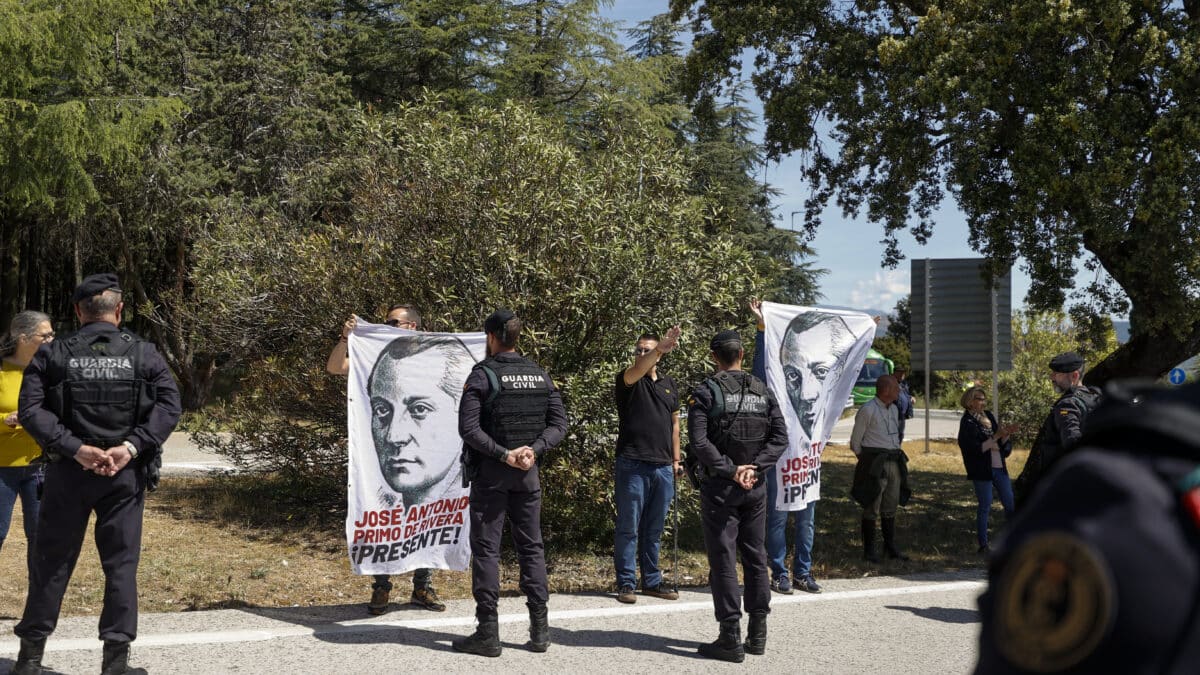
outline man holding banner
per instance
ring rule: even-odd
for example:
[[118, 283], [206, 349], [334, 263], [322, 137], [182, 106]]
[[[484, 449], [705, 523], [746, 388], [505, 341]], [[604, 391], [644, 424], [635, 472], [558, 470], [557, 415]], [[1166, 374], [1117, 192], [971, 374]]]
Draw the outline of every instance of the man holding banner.
[[[413, 572], [413, 588], [410, 603], [434, 611], [445, 611], [445, 606], [439, 599], [432, 583], [432, 569], [420, 568]], [[331, 352], [327, 361], [327, 371], [336, 375], [348, 375], [351, 367], [348, 343], [351, 334], [357, 326], [357, 317], [352, 315], [343, 325], [341, 338]], [[419, 332], [422, 328], [422, 316], [413, 306], [400, 304], [390, 307], [385, 318], [385, 326]], [[368, 612], [373, 615], [381, 615], [387, 612], [392, 588], [390, 574], [375, 574], [372, 586], [373, 591], [368, 607]], [[390, 476], [387, 469], [386, 452], [380, 452], [381, 445], [373, 439], [372, 445], [379, 457], [380, 470], [392, 491], [403, 493], [396, 483], [397, 472]], [[399, 386], [397, 378], [404, 375], [394, 371], [395, 359], [386, 359], [381, 377], [376, 378], [374, 384], [376, 389], [384, 388], [386, 380]], [[451, 464], [456, 456], [457, 440], [454, 436], [454, 421], [441, 425], [448, 426], [450, 436], [443, 447], [434, 451], [444, 454]], [[411, 504], [417, 495], [411, 493], [404, 496], [404, 502]], [[358, 518], [351, 518], [351, 522], [358, 522]], [[414, 467], [414, 462], [405, 465]], [[397, 469], [404, 465], [397, 463]], [[372, 436], [378, 435], [374, 430]]]
[[507, 515], [520, 566], [520, 589], [526, 594], [530, 618], [529, 650], [543, 653], [549, 648], [548, 585], [540, 524], [541, 494], [537, 460], [566, 437], [567, 419], [560, 395], [546, 371], [514, 351], [523, 324], [510, 310], [500, 309], [488, 316], [484, 323], [488, 358], [473, 368], [464, 386], [458, 421], [467, 480], [470, 484], [472, 582], [478, 625], [474, 634], [452, 642], [455, 651], [493, 657], [501, 655], [498, 627], [500, 540]]
[[[756, 342], [755, 371], [762, 372], [775, 397], [789, 402], [783, 411], [788, 430], [789, 445], [769, 479], [766, 548], [774, 579], [772, 587], [780, 593], [790, 593], [793, 586], [812, 593], [821, 592], [811, 573], [816, 501], [820, 499], [821, 455], [871, 345], [875, 327], [873, 319], [864, 313], [751, 301], [751, 309], [760, 321], [760, 332]], [[786, 564], [786, 526], [789, 512], [795, 512], [795, 548], [793, 578], [788, 576]]]

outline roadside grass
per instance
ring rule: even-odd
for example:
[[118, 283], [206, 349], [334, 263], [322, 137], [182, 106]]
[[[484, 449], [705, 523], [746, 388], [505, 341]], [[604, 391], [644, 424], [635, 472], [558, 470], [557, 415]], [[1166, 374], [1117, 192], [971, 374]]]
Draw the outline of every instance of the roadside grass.
[[[221, 476], [192, 478], [170, 477], [147, 500], [139, 584], [142, 612], [164, 612], [222, 608], [365, 604], [370, 594], [370, 578], [351, 575], [345, 552], [344, 503], [326, 503], [304, 498], [285, 498], [280, 485], [262, 477]], [[984, 561], [975, 551], [973, 491], [964, 476], [956, 444], [936, 441], [925, 454], [923, 440], [906, 443], [914, 497], [898, 516], [898, 542], [913, 560], [872, 565], [862, 561], [859, 528], [861, 509], [847, 497], [855, 460], [847, 446], [830, 445], [825, 451], [814, 555], [814, 575], [821, 579], [983, 568]], [[548, 564], [552, 592], [611, 592], [614, 588], [610, 542], [596, 542], [589, 551], [562, 551], [549, 542]], [[0, 618], [19, 618], [26, 594], [25, 547], [18, 504], [0, 562], [10, 573], [0, 579]], [[63, 605], [63, 615], [98, 615], [102, 606], [103, 578], [90, 529]], [[704, 586], [707, 581], [707, 566], [698, 520], [694, 514], [681, 521], [679, 580], [682, 586]], [[434, 582], [442, 598], [470, 598], [470, 572], [437, 571]], [[518, 569], [507, 543], [501, 583], [505, 594], [517, 594]], [[669, 584], [673, 576], [673, 542], [669, 534], [663, 539], [660, 559]], [[392, 602], [406, 603], [411, 588], [405, 578], [395, 580]], [[1018, 450], [1009, 461], [1010, 474], [1017, 476], [1028, 453]], [[993, 510], [993, 537], [1003, 518], [997, 503]]]

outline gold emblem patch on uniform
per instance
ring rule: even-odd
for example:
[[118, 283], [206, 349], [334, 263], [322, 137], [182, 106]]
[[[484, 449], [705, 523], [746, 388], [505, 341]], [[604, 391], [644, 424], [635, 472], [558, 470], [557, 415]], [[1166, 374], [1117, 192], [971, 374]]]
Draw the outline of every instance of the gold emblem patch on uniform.
[[1052, 672], [1075, 666], [1092, 654], [1105, 637], [1112, 623], [1115, 607], [1112, 576], [1105, 562], [1092, 547], [1074, 535], [1063, 532], [1050, 532], [1036, 535], [1021, 545], [1012, 555], [1000, 580], [996, 608], [996, 645], [1005, 658], [1018, 667], [1035, 672]]
[[1070, 411], [1066, 409], [1062, 409], [1059, 411], [1061, 416], [1065, 416], [1069, 415]]

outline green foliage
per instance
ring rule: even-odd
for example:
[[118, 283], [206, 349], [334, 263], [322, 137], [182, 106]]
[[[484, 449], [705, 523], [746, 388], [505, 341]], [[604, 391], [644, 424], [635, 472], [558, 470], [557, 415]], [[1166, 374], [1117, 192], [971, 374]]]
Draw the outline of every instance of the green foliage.
[[1132, 339], [1092, 372], [1096, 382], [1118, 375], [1156, 375], [1200, 350], [1200, 251], [1195, 203], [1200, 187], [1200, 32], [1200, 4], [1162, 0], [1142, 2], [1047, 2], [1043, 0], [945, 0], [853, 4], [780, 0], [672, 0], [675, 17], [689, 13], [698, 36], [688, 66], [690, 89], [698, 100], [738, 78], [745, 49], [753, 52], [753, 82], [764, 103], [770, 153], [805, 152], [812, 196], [807, 205], [806, 229], [814, 232], [829, 201], [883, 226], [887, 266], [900, 261], [897, 233], [907, 229], [921, 244], [929, 238], [940, 201], [951, 194], [966, 216], [972, 248], [987, 256], [998, 274], [1021, 257], [1033, 280], [1028, 302], [1038, 310], [1062, 310], [1080, 263], [1097, 274], [1096, 281], [1075, 293], [1072, 316], [1129, 311]]
[[888, 315], [889, 322], [886, 331], [888, 337], [895, 338], [907, 344], [911, 342], [911, 328], [912, 324], [911, 307], [911, 294], [898, 300], [892, 313]]
[[33, 207], [77, 218], [99, 198], [92, 175], [98, 170], [131, 161], [183, 111], [177, 97], [148, 95], [127, 85], [122, 61], [136, 48], [132, 39], [151, 17], [154, 2], [76, 0], [69, 2], [19, 2], [7, 0], [0, 2], [0, 84], [0, 143], [6, 150], [0, 158], [0, 208], [11, 217]]
[[[912, 370], [911, 339], [911, 322], [910, 295], [898, 300], [892, 313], [888, 315], [888, 325], [884, 336], [875, 338], [873, 342], [873, 348], [893, 360], [896, 369], [904, 369], [911, 374]], [[917, 382], [910, 380], [910, 387], [916, 387]], [[923, 382], [919, 383], [923, 388]]]
[[903, 369], [911, 373], [911, 357], [909, 343], [905, 340], [901, 340], [889, 335], [874, 338], [872, 348], [893, 361], [896, 369]]
[[[137, 171], [108, 177], [102, 184], [111, 207], [100, 214], [97, 223], [121, 234], [121, 246], [108, 257], [124, 261], [130, 305], [137, 304], [139, 326], [155, 340], [179, 380], [186, 408], [197, 409], [207, 400], [219, 370], [243, 365], [242, 349], [205, 350], [204, 332], [228, 325], [233, 317], [213, 316], [199, 288], [189, 279], [193, 248], [230, 204], [248, 214], [263, 213], [289, 197], [286, 175], [339, 149], [339, 132], [350, 101], [343, 77], [326, 73], [327, 25], [312, 16], [324, 0], [293, 0], [251, 3], [236, 7], [208, 0], [180, 0], [165, 7], [142, 39], [144, 50], [132, 64], [147, 89], [176, 93], [188, 106], [189, 114], [173, 126], [171, 139], [143, 158]], [[250, 339], [251, 323], [242, 319], [243, 339]]]
[[637, 126], [605, 128], [593, 139], [569, 135], [570, 129], [517, 104], [454, 113], [436, 101], [400, 106], [395, 113], [357, 118], [344, 164], [304, 176], [310, 189], [324, 195], [319, 220], [309, 218], [310, 210], [280, 214], [261, 223], [230, 217], [219, 223], [198, 262], [197, 282], [209, 291], [208, 300], [222, 314], [257, 317], [258, 341], [246, 347], [251, 355], [271, 355], [252, 369], [232, 410], [235, 438], [226, 449], [267, 469], [326, 478], [331, 491], [343, 489], [344, 381], [323, 374], [322, 365], [343, 317], [352, 311], [374, 318], [387, 303], [403, 300], [422, 308], [428, 330], [478, 331], [482, 318], [496, 306], [511, 306], [527, 323], [520, 350], [546, 367], [561, 387], [571, 421], [569, 439], [545, 460], [546, 527], [559, 540], [595, 541], [608, 531], [615, 416], [611, 400], [612, 377], [627, 362], [630, 343], [640, 332], [680, 323], [687, 337], [669, 367], [685, 383], [703, 374], [707, 339], [717, 329], [738, 322], [744, 301], [766, 285], [753, 256], [732, 236], [712, 235], [703, 228], [704, 201], [690, 194], [686, 161], [656, 130]]

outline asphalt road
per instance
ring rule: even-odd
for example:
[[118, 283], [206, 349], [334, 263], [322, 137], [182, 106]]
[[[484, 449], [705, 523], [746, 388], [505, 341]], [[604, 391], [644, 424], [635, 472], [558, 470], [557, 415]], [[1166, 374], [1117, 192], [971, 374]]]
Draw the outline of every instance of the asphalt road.
[[[450, 650], [450, 640], [473, 631], [472, 601], [450, 601], [444, 615], [393, 604], [393, 611], [381, 617], [368, 617], [362, 604], [325, 607], [225, 610], [142, 615], [131, 663], [155, 673], [254, 673], [526, 672], [589, 673], [648, 672], [720, 672], [752, 667], [759, 672], [856, 673], [969, 673], [973, 667], [978, 630], [976, 599], [984, 586], [979, 572], [828, 581], [822, 594], [773, 595], [767, 653], [738, 666], [699, 658], [694, 651], [699, 642], [715, 639], [717, 628], [707, 590], [686, 590], [675, 603], [640, 596], [636, 605], [620, 605], [610, 595], [553, 595], [550, 605], [552, 647], [545, 655], [526, 651], [527, 615], [521, 598], [501, 599], [501, 636], [505, 652], [495, 659], [458, 654]], [[65, 618], [47, 645], [46, 672], [79, 673], [98, 671], [101, 655], [94, 617]], [[16, 638], [0, 639], [0, 670], [7, 669], [19, 648]], [[0, 634], [11, 635], [12, 620], [0, 624]]]

